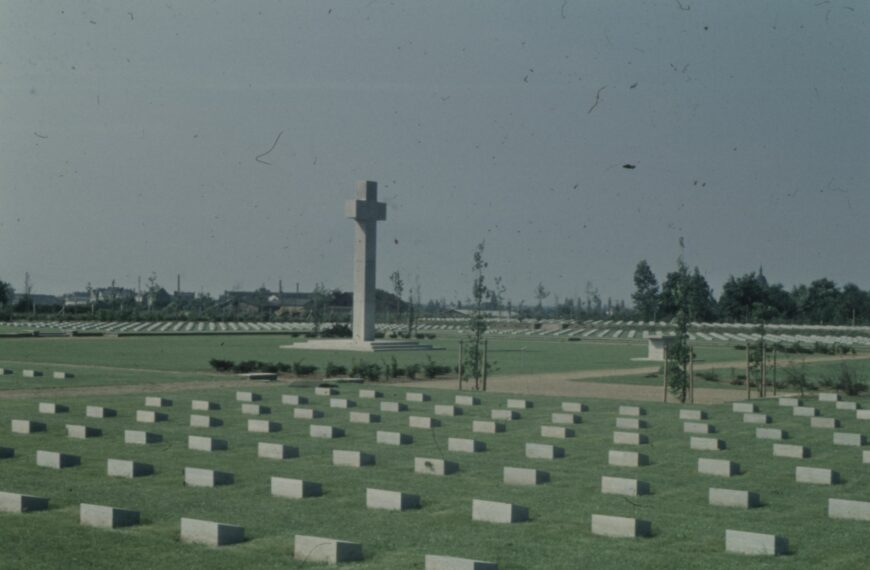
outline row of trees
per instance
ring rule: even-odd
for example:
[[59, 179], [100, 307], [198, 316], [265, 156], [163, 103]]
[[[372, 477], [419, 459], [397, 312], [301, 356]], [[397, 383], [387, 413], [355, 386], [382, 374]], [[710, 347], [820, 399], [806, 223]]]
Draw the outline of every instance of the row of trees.
[[[769, 284], [762, 269], [738, 277], [730, 276], [717, 300], [705, 278], [696, 267], [684, 276], [680, 272], [680, 268], [667, 274], [661, 286], [646, 259], [637, 264], [634, 274], [635, 292], [631, 295], [638, 318], [645, 320], [670, 320], [676, 318], [683, 302], [690, 321], [764, 322], [790, 322], [825, 325], [850, 325], [870, 323], [870, 291], [861, 290], [857, 285], [850, 283], [840, 288], [832, 280], [825, 278], [794, 287], [789, 292], [781, 283]], [[686, 288], [685, 299], [679, 299], [678, 290], [682, 285]]]

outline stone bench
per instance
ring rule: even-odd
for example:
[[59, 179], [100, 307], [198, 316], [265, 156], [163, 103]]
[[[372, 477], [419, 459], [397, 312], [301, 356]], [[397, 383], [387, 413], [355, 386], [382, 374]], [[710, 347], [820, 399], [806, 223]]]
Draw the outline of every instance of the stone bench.
[[262, 396], [256, 393], [245, 391], [237, 391], [235, 397], [236, 401], [241, 402], [248, 402], [248, 403], [260, 401], [262, 400]]
[[442, 476], [446, 476], [455, 473], [459, 471], [459, 465], [455, 462], [445, 460], [441, 459], [431, 458], [415, 457], [415, 473], [422, 474], [428, 474]]
[[417, 509], [421, 507], [420, 495], [372, 488], [367, 488], [366, 493], [366, 505], [368, 509], [373, 509], [397, 511], [403, 511], [413, 509]]
[[41, 497], [20, 494], [7, 492], [0, 492], [0, 512], [15, 513], [23, 513], [48, 509], [48, 505], [49, 499]]
[[425, 557], [424, 570], [498, 570], [498, 565], [497, 563], [447, 556], [426, 554]]
[[437, 419], [425, 416], [409, 416], [409, 427], [413, 428], [422, 429], [430, 429], [442, 426], [441, 425], [441, 421]]
[[166, 399], [159, 397], [150, 396], [145, 398], [145, 407], [169, 407], [173, 404], [172, 400]]
[[319, 497], [322, 493], [322, 485], [318, 483], [296, 479], [277, 477], [272, 476], [271, 479], [271, 494], [274, 496], [293, 499], [302, 499], [312, 497]]
[[311, 425], [309, 428], [309, 433], [310, 437], [315, 438], [331, 439], [340, 438], [345, 436], [345, 431], [342, 429], [334, 426], [324, 425]]
[[349, 421], [352, 423], [359, 423], [363, 424], [380, 423], [381, 419], [381, 415], [374, 414], [367, 412], [353, 411], [349, 413]]
[[36, 464], [41, 467], [56, 469], [62, 469], [77, 466], [81, 464], [81, 459], [79, 456], [50, 451], [41, 450], [37, 450], [36, 455]]
[[541, 436], [543, 437], [563, 439], [575, 437], [575, 432], [573, 429], [562, 426], [553, 426], [543, 425], [540, 429]]
[[188, 435], [188, 449], [193, 450], [210, 452], [228, 450], [228, 443], [226, 440], [203, 436]]
[[262, 419], [249, 419], [247, 423], [247, 431], [257, 433], [272, 433], [281, 431], [283, 427], [281, 423]]
[[795, 473], [795, 478], [796, 482], [800, 483], [824, 485], [833, 485], [839, 483], [839, 473], [830, 469], [806, 467], [797, 466]]
[[82, 425], [66, 424], [67, 437], [75, 439], [87, 439], [102, 436], [102, 429]]
[[727, 529], [726, 531], [725, 548], [726, 552], [739, 554], [752, 555], [782, 555], [788, 553], [788, 541], [785, 537], [769, 534], [765, 534]]
[[221, 408], [220, 404], [218, 403], [205, 400], [192, 400], [191, 405], [191, 409], [195, 411], [207, 411], [220, 410]]
[[509, 524], [527, 521], [529, 517], [528, 508], [510, 503], [499, 502], [473, 499], [472, 504], [472, 521], [487, 522], [503, 524]]
[[870, 502], [862, 501], [829, 498], [828, 503], [828, 514], [829, 518], [866, 521], [870, 521]]
[[760, 506], [759, 494], [750, 491], [715, 488], [709, 488], [708, 493], [708, 503], [712, 506], [732, 507], [746, 509], [754, 508]]
[[801, 459], [810, 457], [811, 453], [810, 449], [804, 446], [785, 444], [773, 444], [773, 455], [776, 457], [783, 457], [788, 458]]
[[732, 461], [706, 458], [698, 458], [697, 470], [699, 474], [710, 475], [724, 477], [731, 477], [740, 473], [740, 466]]
[[196, 519], [185, 518], [181, 518], [180, 541], [187, 543], [201, 544], [211, 546], [223, 546], [243, 542], [245, 539], [245, 532], [243, 527], [234, 525]]
[[293, 419], [311, 420], [316, 419], [323, 417], [323, 413], [319, 410], [308, 408], [304, 408], [298, 407], [293, 409]]
[[724, 440], [714, 438], [696, 437], [690, 437], [690, 449], [702, 451], [718, 451], [726, 449], [726, 444]]
[[630, 467], [637, 467], [644, 466], [649, 464], [649, 456], [637, 452], [629, 451], [609, 450], [608, 455], [608, 463], [613, 466]]
[[93, 418], [102, 418], [117, 417], [117, 411], [113, 409], [100, 406], [92, 406], [88, 405], [90, 406], [86, 406], [86, 417]]
[[646, 495], [650, 493], [650, 486], [648, 482], [640, 481], [635, 479], [605, 476], [601, 476], [601, 492], [604, 494], [612, 494], [626, 496], [635, 496]]
[[310, 401], [306, 397], [292, 394], [285, 394], [281, 396], [281, 400], [282, 404], [295, 406], [304, 405]]
[[596, 514], [592, 514], [591, 521], [591, 530], [592, 534], [600, 536], [626, 538], [632, 538], [648, 536], [651, 534], [651, 522], [633, 518]]
[[550, 481], [550, 476], [548, 472], [535, 469], [511, 467], [503, 467], [503, 480], [504, 484], [513, 485], [530, 485], [532, 486], [546, 483]]
[[38, 412], [44, 414], [56, 414], [65, 413], [69, 412], [69, 407], [65, 405], [47, 402], [40, 402], [38, 405]]
[[106, 506], [84, 503], [80, 503], [80, 525], [101, 528], [116, 528], [134, 526], [140, 524], [140, 513], [137, 511]]
[[223, 421], [220, 419], [212, 416], [191, 414], [189, 423], [190, 427], [203, 428], [218, 427], [223, 425]]
[[394, 446], [413, 444], [413, 436], [399, 432], [385, 431], [376, 431], [376, 443], [387, 445], [396, 445]]
[[294, 535], [294, 559], [309, 562], [324, 562], [330, 564], [336, 564], [363, 560], [362, 544], [345, 541], [304, 535]]
[[160, 434], [143, 431], [133, 430], [125, 430], [124, 435], [124, 443], [129, 444], [134, 444], [143, 445], [163, 442], [163, 438]]
[[333, 450], [332, 455], [332, 462], [335, 466], [358, 467], [362, 467], [375, 465], [375, 457], [374, 455], [358, 451], [340, 450]]
[[476, 440], [463, 438], [448, 438], [448, 451], [455, 452], [471, 453], [482, 452], [486, 450], [486, 445], [484, 442]]
[[472, 432], [477, 433], [487, 433], [491, 434], [502, 433], [506, 431], [506, 425], [502, 422], [483, 420], [473, 420], [472, 425]]
[[457, 405], [466, 406], [477, 406], [481, 404], [481, 400], [479, 398], [472, 396], [460, 395], [456, 395], [453, 402]]
[[234, 483], [234, 475], [230, 473], [207, 469], [200, 468], [184, 467], [184, 481], [187, 486], [200, 487], [212, 487], [224, 485], [229, 485]]
[[526, 443], [525, 448], [526, 457], [530, 459], [542, 459], [551, 460], [564, 457], [565, 456], [565, 452], [564, 448], [559, 447], [548, 444], [536, 443]]
[[13, 419], [11, 422], [11, 432], [19, 434], [28, 434], [40, 432], [45, 432], [47, 428], [46, 424], [29, 420]]
[[298, 448], [279, 443], [262, 442], [258, 442], [258, 458], [276, 459], [280, 460], [299, 457], [299, 452]]
[[107, 459], [107, 475], [112, 477], [133, 478], [151, 475], [154, 473], [154, 466], [149, 464], [135, 462], [130, 460], [112, 459]]

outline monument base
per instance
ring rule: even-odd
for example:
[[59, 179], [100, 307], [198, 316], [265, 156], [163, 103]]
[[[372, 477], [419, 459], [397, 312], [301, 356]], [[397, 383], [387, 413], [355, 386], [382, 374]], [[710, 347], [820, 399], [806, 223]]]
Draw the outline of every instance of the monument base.
[[432, 345], [423, 344], [410, 340], [389, 340], [357, 341], [350, 339], [318, 339], [287, 345], [283, 345], [279, 348], [286, 349], [319, 350], [353, 351], [360, 352], [412, 351], [417, 350], [435, 350]]

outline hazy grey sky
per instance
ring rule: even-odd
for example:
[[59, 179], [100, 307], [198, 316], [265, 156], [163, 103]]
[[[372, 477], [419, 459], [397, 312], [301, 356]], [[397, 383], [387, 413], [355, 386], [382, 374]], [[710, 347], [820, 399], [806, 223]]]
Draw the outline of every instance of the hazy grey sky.
[[[484, 238], [490, 276], [503, 275], [509, 298], [531, 302], [538, 281], [561, 297], [582, 293], [589, 280], [604, 294], [629, 300], [636, 261], [646, 257], [660, 278], [674, 267], [681, 235], [688, 264], [698, 266], [718, 293], [725, 278], [763, 267], [769, 279], [791, 285], [825, 276], [870, 287], [866, 226], [870, 207], [870, 3], [855, 1], [597, 1], [279, 2], [275, 1], [49, 2], [0, 0], [0, 277], [21, 290], [25, 271], [31, 272], [37, 291], [58, 293], [111, 282], [133, 287], [153, 271], [170, 290], [181, 272], [185, 290], [272, 287], [312, 289], [315, 282], [350, 290], [353, 225], [342, 213], [358, 179], [378, 180], [389, 218], [379, 226], [379, 286], [398, 268], [410, 285], [418, 275], [424, 297], [467, 298], [473, 248]], [[283, 131], [273, 151], [257, 162]]]

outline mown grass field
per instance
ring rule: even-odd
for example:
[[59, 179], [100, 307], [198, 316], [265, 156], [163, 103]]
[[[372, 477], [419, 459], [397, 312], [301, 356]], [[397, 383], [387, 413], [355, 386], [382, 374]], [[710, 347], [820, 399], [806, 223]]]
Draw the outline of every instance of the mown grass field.
[[[505, 407], [506, 396], [482, 395], [483, 406], [465, 408], [465, 416], [442, 418], [443, 426], [432, 431], [409, 429], [408, 415], [431, 415], [435, 403], [452, 403], [454, 392], [432, 390], [433, 402], [409, 403], [410, 412], [382, 414], [381, 424], [349, 424], [348, 411], [328, 408], [328, 398], [313, 396], [313, 390], [264, 385], [258, 392], [284, 430], [270, 434], [249, 434], [233, 389], [172, 393], [169, 421], [151, 426], [134, 422], [135, 410], [144, 408], [144, 395], [74, 397], [57, 402], [70, 406], [69, 414], [37, 414], [39, 398], [0, 401], [0, 446], [16, 448], [15, 458], [0, 460], [0, 490], [50, 497], [50, 511], [25, 514], [0, 514], [0, 539], [5, 547], [0, 566], [10, 568], [185, 568], [299, 568], [313, 566], [292, 560], [293, 535], [302, 533], [362, 542], [366, 560], [353, 568], [389, 569], [422, 568], [424, 554], [433, 553], [497, 561], [502, 569], [541, 568], [740, 568], [744, 567], [857, 568], [864, 566], [870, 549], [865, 539], [870, 523], [830, 520], [825, 513], [828, 497], [870, 500], [870, 478], [859, 449], [833, 446], [831, 430], [809, 429], [807, 418], [796, 418], [769, 399], [759, 405], [775, 419], [773, 425], [790, 431], [791, 442], [812, 447], [812, 458], [798, 460], [771, 457], [772, 442], [754, 439], [755, 428], [725, 406], [706, 407], [728, 449], [720, 452], [691, 452], [674, 405], [647, 404], [650, 444], [636, 448], [650, 456], [652, 464], [638, 469], [608, 466], [607, 450], [634, 448], [610, 443], [619, 401], [590, 401], [574, 439], [544, 440], [538, 430], [560, 406], [559, 398], [534, 397], [535, 405], [499, 435], [471, 434], [471, 420], [489, 418], [489, 409]], [[249, 541], [218, 549], [179, 543], [179, 519], [184, 516], [244, 525]], [[723, 552], [726, 528], [786, 535], [791, 541], [791, 554], [775, 559], [730, 555]], [[141, 510], [143, 525], [111, 532], [78, 525], [78, 504], [84, 502]], [[652, 521], [653, 537], [638, 540], [597, 537], [589, 532], [592, 513], [637, 517]], [[471, 522], [472, 498], [511, 502], [530, 508], [531, 521], [510, 526]], [[366, 487], [417, 493], [422, 497], [422, 509], [404, 513], [366, 510]], [[324, 497], [295, 501], [270, 496], [270, 476], [301, 478], [323, 483]], [[708, 506], [707, 491], [710, 486], [758, 491], [764, 506], [747, 511]], [[213, 489], [184, 487], [182, 471], [185, 466], [212, 468], [235, 473], [236, 484]], [[639, 478], [651, 483], [652, 495], [630, 498], [600, 493], [601, 475]], [[794, 469], [798, 464], [834, 468], [842, 474], [845, 483], [831, 488], [795, 484]], [[155, 475], [133, 480], [112, 479], [105, 475], [107, 458], [133, 459], [155, 465]], [[550, 472], [552, 482], [536, 487], [508, 487], [501, 482], [503, 466], [539, 468]], [[225, 420], [220, 428], [188, 428], [191, 398], [219, 401], [223, 409], [210, 413]], [[742, 475], [729, 479], [699, 475], [696, 470], [697, 457], [727, 458], [742, 464]], [[280, 404], [280, 393], [306, 394], [325, 417], [314, 422], [292, 419], [291, 407]], [[34, 457], [39, 448], [81, 455], [83, 465], [59, 471], [36, 467]], [[414, 474], [413, 461], [415, 456], [451, 459], [460, 463], [460, 472], [447, 477]], [[332, 467], [332, 449], [359, 450], [376, 454], [377, 465], [360, 469]], [[300, 448], [300, 458], [281, 461], [256, 458], [257, 441], [283, 442]], [[566, 457], [553, 461], [526, 459], [523, 446], [527, 441], [553, 443], [566, 448]], [[210, 435], [228, 440], [230, 450], [211, 453], [187, 450], [187, 434]], [[487, 443], [488, 451], [473, 455], [447, 452], [447, 437], [474, 437]], [[163, 434], [165, 443], [143, 446], [123, 444], [123, 429], [147, 429]], [[414, 444], [400, 447], [375, 444], [375, 432], [380, 429], [414, 434]], [[307, 434], [311, 422], [345, 427], [348, 436], [335, 440], [312, 439]], [[30, 435], [10, 434], [12, 418], [38, 419], [48, 424], [48, 432]], [[826, 414], [842, 419], [844, 431], [867, 431], [867, 424], [825, 402], [816, 404]], [[68, 422], [103, 428], [104, 436], [84, 441], [66, 438], [64, 427]], [[85, 405], [104, 405], [118, 409], [118, 418], [99, 419], [84, 418]], [[345, 385], [341, 394], [358, 402], [356, 410], [377, 412], [378, 402], [356, 398], [357, 386]], [[404, 400], [405, 388], [383, 387], [386, 400]]]

